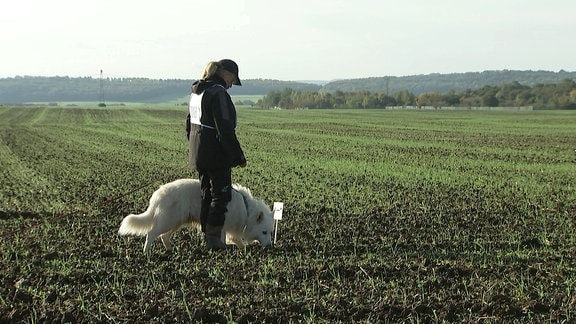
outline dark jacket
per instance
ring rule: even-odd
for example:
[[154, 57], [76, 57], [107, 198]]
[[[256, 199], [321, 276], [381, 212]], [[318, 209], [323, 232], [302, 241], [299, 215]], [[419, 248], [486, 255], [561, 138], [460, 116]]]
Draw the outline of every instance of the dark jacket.
[[201, 100], [201, 114], [200, 121], [203, 126], [190, 123], [190, 113], [187, 118], [186, 126], [190, 144], [189, 149], [189, 161], [192, 169], [201, 170], [213, 170], [225, 168], [231, 168], [246, 163], [245, 157], [235, 133], [237, 118], [235, 106], [225, 88], [225, 81], [215, 76], [209, 79], [196, 81], [192, 86], [192, 93], [199, 95], [203, 94]]

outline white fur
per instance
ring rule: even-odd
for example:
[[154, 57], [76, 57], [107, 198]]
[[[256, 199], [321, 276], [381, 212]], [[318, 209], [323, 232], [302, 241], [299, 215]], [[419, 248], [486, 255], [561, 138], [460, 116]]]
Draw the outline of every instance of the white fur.
[[[184, 225], [200, 225], [201, 193], [199, 180], [193, 179], [179, 179], [161, 186], [152, 194], [147, 210], [140, 214], [130, 214], [124, 218], [118, 231], [119, 235], [131, 235], [146, 236], [146, 241], [144, 247], [144, 254], [149, 252], [155, 239], [160, 237], [166, 249], [172, 250], [171, 235]], [[261, 200], [257, 200], [252, 197], [250, 190], [237, 184], [233, 184], [232, 199], [228, 204], [222, 236], [223, 240], [227, 240], [244, 249], [246, 242], [259, 241], [261, 245], [267, 246], [272, 244], [271, 236], [273, 228], [273, 215], [269, 207]]]

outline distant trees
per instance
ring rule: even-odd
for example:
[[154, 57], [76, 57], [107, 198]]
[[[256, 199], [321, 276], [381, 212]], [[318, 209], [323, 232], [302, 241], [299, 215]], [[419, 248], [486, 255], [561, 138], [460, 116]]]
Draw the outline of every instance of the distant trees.
[[324, 85], [322, 91], [328, 92], [343, 91], [353, 92], [360, 91], [368, 91], [376, 93], [388, 93], [392, 94], [400, 91], [407, 90], [416, 95], [425, 92], [432, 92], [447, 93], [451, 91], [463, 92], [469, 89], [475, 90], [483, 87], [504, 84], [511, 84], [516, 80], [519, 84], [532, 87], [538, 84], [551, 84], [558, 83], [566, 79], [576, 80], [576, 72], [569, 72], [561, 70], [557, 72], [547, 71], [528, 71], [500, 70], [494, 71], [457, 73], [442, 74], [436, 73], [424, 75], [372, 77], [368, 78], [337, 80]]
[[537, 108], [551, 108], [576, 109], [576, 83], [572, 80], [567, 79], [555, 84], [538, 84], [532, 87], [523, 85], [516, 81], [498, 86], [485, 86], [479, 89], [462, 91], [450, 91], [446, 93], [432, 92], [423, 92], [416, 96], [408, 91], [400, 91], [389, 95], [365, 91], [345, 92], [338, 90], [332, 93], [313, 91], [299, 91], [288, 88], [280, 91], [276, 90], [270, 92], [255, 104], [260, 107], [267, 108], [279, 107], [286, 109], [306, 108], [315, 109], [338, 108], [383, 108], [393, 106], [431, 106], [436, 108], [443, 107], [476, 107], [480, 106], [493, 107], [510, 107], [533, 106]]
[[[529, 106], [549, 108], [574, 108], [576, 93], [574, 86], [576, 72], [522, 71], [511, 71], [505, 70], [451, 74], [434, 74], [399, 77], [381, 77], [332, 81], [323, 85], [302, 82], [261, 79], [243, 80], [243, 87], [234, 87], [229, 90], [231, 95], [267, 95], [259, 104], [264, 107], [300, 108], [304, 107], [321, 109], [334, 108], [381, 108], [393, 106], [515, 106]], [[91, 101], [101, 102], [100, 79], [89, 77], [72, 78], [68, 77], [49, 77], [19, 76], [12, 78], [0, 78], [0, 104], [12, 104], [36, 102]], [[193, 80], [132, 78], [106, 78], [102, 81], [104, 102], [131, 102], [154, 103], [177, 101], [186, 102]]]
[[416, 99], [417, 106], [421, 107], [422, 106], [432, 106], [437, 108], [443, 106], [443, 102], [444, 103], [442, 94], [435, 92], [424, 92], [426, 93], [421, 93]]
[[287, 109], [306, 108], [317, 109], [340, 108], [381, 108], [398, 105], [400, 100], [406, 100], [409, 102], [400, 101], [400, 104], [405, 104], [412, 105], [414, 98], [407, 94], [402, 94], [397, 98], [380, 93], [372, 93], [365, 91], [347, 93], [340, 91], [333, 93], [326, 93], [314, 91], [298, 91], [287, 88], [281, 91], [271, 91], [256, 103], [256, 106], [268, 108], [280, 107]]
[[[17, 76], [17, 77], [0, 79], [0, 104], [14, 104], [32, 102], [86, 101], [100, 101], [100, 79], [89, 77], [74, 78], [64, 77]], [[134, 78], [105, 78], [102, 83], [103, 87], [103, 93], [105, 101], [127, 102], [163, 102], [175, 100], [186, 97], [190, 94], [190, 89], [194, 80]], [[289, 81], [267, 80], [258, 79], [254, 80], [243, 80], [243, 86], [230, 89], [232, 95], [253, 94], [263, 95], [274, 89], [281, 89], [287, 87], [297, 90], [317, 91], [321, 89], [320, 85]]]
[[396, 101], [396, 105], [408, 106], [412, 106], [415, 105], [416, 98], [414, 94], [406, 90], [395, 92], [392, 96]]
[[[100, 79], [88, 77], [79, 78], [61, 77], [43, 77], [25, 76], [12, 78], [0, 79], [0, 103], [50, 102], [65, 101], [100, 101]], [[103, 82], [103, 97], [107, 101], [161, 102], [168, 99], [174, 99], [189, 94], [191, 82], [182, 80], [153, 80], [145, 78], [105, 78]]]

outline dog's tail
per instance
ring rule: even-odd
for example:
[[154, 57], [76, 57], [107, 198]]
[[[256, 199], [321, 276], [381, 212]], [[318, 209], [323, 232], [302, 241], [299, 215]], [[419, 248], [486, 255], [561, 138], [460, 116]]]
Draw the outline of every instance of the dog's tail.
[[154, 213], [152, 208], [148, 208], [144, 213], [140, 214], [130, 214], [124, 218], [118, 231], [118, 235], [130, 235], [145, 236], [149, 232], [153, 225], [154, 221]]

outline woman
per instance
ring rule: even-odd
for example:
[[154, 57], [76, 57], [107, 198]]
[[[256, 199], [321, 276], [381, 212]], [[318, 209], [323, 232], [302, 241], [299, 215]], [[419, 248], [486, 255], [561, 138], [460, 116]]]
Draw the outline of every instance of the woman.
[[198, 172], [202, 193], [201, 222], [202, 230], [205, 234], [205, 241], [209, 249], [225, 249], [229, 247], [221, 239], [227, 205], [231, 198], [232, 183], [231, 178], [231, 168], [238, 166], [245, 167], [247, 162], [235, 133], [237, 122], [236, 109], [227, 91], [233, 84], [242, 86], [238, 75], [238, 65], [233, 61], [226, 58], [217, 62], [209, 62], [203, 72], [201, 79], [193, 83], [189, 106], [189, 114], [187, 120], [187, 130], [189, 141], [189, 160], [191, 168]]

